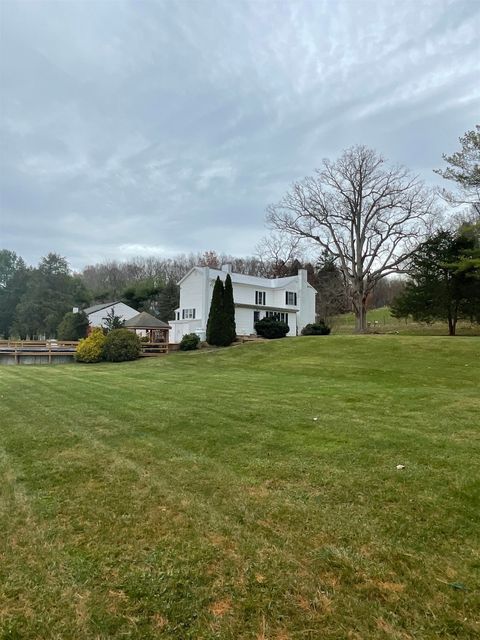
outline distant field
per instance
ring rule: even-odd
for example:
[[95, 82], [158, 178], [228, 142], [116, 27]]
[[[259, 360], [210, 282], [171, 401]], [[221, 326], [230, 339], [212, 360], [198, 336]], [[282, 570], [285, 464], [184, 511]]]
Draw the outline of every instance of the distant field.
[[[435, 322], [430, 324], [414, 322], [412, 319], [404, 320], [400, 320], [391, 316], [389, 306], [368, 311], [367, 316], [367, 321], [371, 323], [369, 329], [370, 331], [380, 333], [393, 333], [403, 335], [430, 335], [435, 336], [448, 335], [448, 326], [446, 322]], [[339, 315], [335, 317], [332, 322], [332, 332], [340, 334], [352, 333], [355, 326], [355, 318], [353, 313]], [[463, 335], [480, 336], [480, 325], [463, 321], [459, 321], [457, 328], [457, 335]]]
[[426, 640], [479, 638], [480, 628], [480, 339], [474, 338], [329, 335], [250, 344], [208, 352], [183, 353], [123, 364], [0, 367], [0, 635], [2, 639], [56, 640], [151, 639], [186, 640]]

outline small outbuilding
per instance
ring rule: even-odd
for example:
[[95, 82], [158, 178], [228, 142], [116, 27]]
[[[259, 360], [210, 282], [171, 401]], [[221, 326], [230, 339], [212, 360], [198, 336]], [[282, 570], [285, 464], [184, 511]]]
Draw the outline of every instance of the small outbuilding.
[[148, 342], [144, 342], [144, 355], [154, 355], [157, 353], [167, 352], [168, 350], [170, 325], [156, 318], [147, 312], [142, 312], [125, 321], [124, 327], [138, 334], [142, 337], [148, 338]]
[[[110, 315], [115, 315], [125, 322], [139, 314], [138, 311], [120, 301], [115, 301], [113, 302], [108, 302], [95, 305], [82, 310], [87, 316], [91, 327], [107, 327], [107, 317]], [[74, 312], [79, 310], [74, 308]]]

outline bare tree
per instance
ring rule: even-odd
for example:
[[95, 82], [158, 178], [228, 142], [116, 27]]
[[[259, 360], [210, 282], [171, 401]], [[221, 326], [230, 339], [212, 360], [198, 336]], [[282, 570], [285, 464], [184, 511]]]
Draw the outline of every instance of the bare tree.
[[303, 258], [302, 238], [299, 236], [287, 235], [280, 233], [273, 233], [262, 238], [255, 248], [255, 254], [262, 266], [262, 276], [267, 277], [283, 277], [290, 274], [292, 264], [296, 261], [301, 261]]
[[356, 317], [356, 330], [363, 333], [367, 327], [366, 319], [367, 297], [377, 283], [387, 275], [398, 272], [426, 230], [433, 211], [434, 201], [433, 193], [425, 188], [422, 182], [402, 167], [389, 167], [378, 153], [363, 146], [357, 146], [344, 151], [337, 161], [324, 160], [321, 169], [316, 170], [314, 175], [296, 183], [278, 204], [269, 206], [266, 218], [274, 228], [311, 241], [319, 246], [337, 262], [347, 286]]

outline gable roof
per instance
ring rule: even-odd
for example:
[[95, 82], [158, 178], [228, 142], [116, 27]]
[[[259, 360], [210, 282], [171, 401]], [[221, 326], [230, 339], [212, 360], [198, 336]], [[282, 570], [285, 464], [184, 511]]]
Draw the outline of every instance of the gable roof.
[[[279, 289], [288, 286], [297, 282], [297, 275], [280, 278], [266, 278], [230, 272], [232, 283], [242, 284], [266, 288]], [[217, 276], [223, 280], [226, 278], [227, 272], [217, 269], [209, 268], [209, 280], [216, 280]], [[179, 286], [188, 276], [195, 271], [202, 272], [205, 267], [194, 267], [178, 282]], [[308, 288], [314, 288], [308, 282], [307, 284]]]
[[95, 305], [82, 309], [83, 312], [88, 315], [90, 314], [120, 303], [122, 302], [117, 300], [117, 301], [108, 302]]
[[[236, 273], [230, 273], [231, 278], [233, 283], [243, 284], [257, 286], [265, 288], [281, 288], [293, 283], [297, 282], [297, 275], [281, 278], [266, 278]], [[210, 280], [215, 280], [218, 276], [222, 279], [226, 278], [227, 273], [221, 270], [215, 269], [209, 269], [209, 276]]]
[[144, 311], [124, 322], [124, 326], [128, 328], [151, 329], [169, 329], [170, 327], [168, 324], [156, 318], [152, 315], [147, 312]]

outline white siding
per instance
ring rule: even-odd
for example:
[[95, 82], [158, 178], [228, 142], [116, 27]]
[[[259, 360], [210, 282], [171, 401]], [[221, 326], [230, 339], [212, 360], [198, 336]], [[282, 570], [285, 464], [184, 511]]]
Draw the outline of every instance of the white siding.
[[[298, 335], [304, 326], [315, 321], [315, 290], [307, 284], [307, 272], [301, 269], [298, 275], [285, 279], [273, 280], [252, 278], [255, 282], [233, 282], [236, 327], [237, 335], [250, 335], [254, 333], [254, 311], [258, 310], [262, 319], [266, 310], [288, 312], [289, 336]], [[186, 333], [196, 332], [204, 339], [215, 279], [219, 275], [223, 281], [227, 274], [205, 268], [195, 268], [185, 277], [180, 286], [180, 295], [179, 320], [171, 321], [172, 330], [170, 334], [170, 342], [179, 342]], [[286, 305], [286, 291], [296, 292], [297, 296], [297, 305]], [[182, 309], [195, 309], [195, 320], [182, 320]], [[265, 305], [256, 305], [255, 291], [265, 291], [266, 296]], [[240, 279], [246, 279], [242, 276], [236, 276]]]
[[[255, 334], [254, 323], [254, 312], [258, 309], [240, 307], [236, 307], [235, 311], [236, 331], [237, 335], [244, 336]], [[288, 319], [287, 323], [290, 330], [288, 334], [290, 336], [295, 336], [297, 323], [296, 320], [296, 313], [291, 311], [288, 315]], [[263, 319], [266, 315], [266, 309], [259, 309], [259, 319]]]
[[116, 316], [120, 317], [124, 321], [131, 319], [139, 313], [138, 311], [121, 302], [119, 302], [92, 313], [88, 315], [89, 322], [92, 327], [105, 327], [106, 324], [104, 319], [107, 315], [113, 309]]
[[182, 319], [182, 309], [195, 309], [195, 319], [202, 319], [202, 313], [203, 290], [202, 286], [203, 280], [202, 274], [195, 270], [185, 280], [181, 285], [180, 294], [180, 301], [179, 305], [180, 315], [180, 319]]
[[179, 343], [184, 335], [191, 333], [198, 333], [201, 340], [205, 340], [205, 332], [202, 328], [202, 320], [187, 320], [185, 321], [170, 321], [169, 323], [172, 329], [169, 333], [169, 342], [174, 344]]

